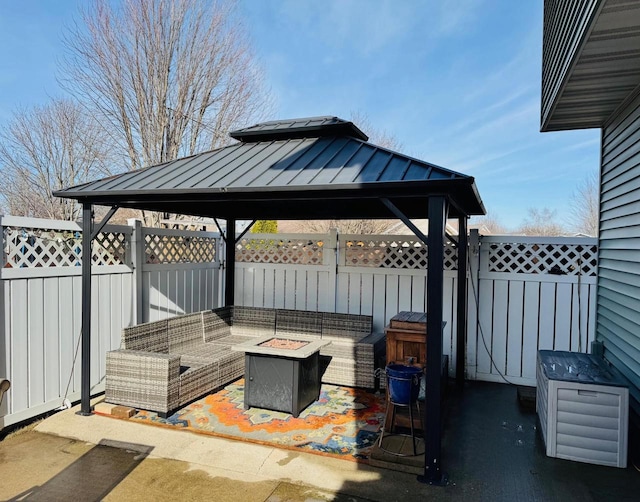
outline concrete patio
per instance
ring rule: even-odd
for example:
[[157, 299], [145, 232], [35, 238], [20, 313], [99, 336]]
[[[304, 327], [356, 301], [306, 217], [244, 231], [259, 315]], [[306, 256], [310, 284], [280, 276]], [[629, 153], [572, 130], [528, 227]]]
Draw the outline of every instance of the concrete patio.
[[472, 382], [461, 391], [451, 388], [444, 410], [443, 460], [450, 477], [449, 485], [443, 488], [420, 484], [413, 475], [330, 458], [148, 426], [99, 416], [81, 417], [70, 410], [53, 415], [38, 425], [34, 431], [8, 438], [0, 443], [0, 499], [61, 500], [74, 493], [83, 500], [109, 500], [133, 495], [138, 500], [152, 500], [168, 495], [177, 500], [322, 500], [436, 500], [492, 500], [589, 501], [636, 500], [640, 489], [640, 473], [633, 467], [619, 469], [566, 461], [546, 457], [536, 426], [536, 413], [518, 404], [516, 387], [500, 384]]

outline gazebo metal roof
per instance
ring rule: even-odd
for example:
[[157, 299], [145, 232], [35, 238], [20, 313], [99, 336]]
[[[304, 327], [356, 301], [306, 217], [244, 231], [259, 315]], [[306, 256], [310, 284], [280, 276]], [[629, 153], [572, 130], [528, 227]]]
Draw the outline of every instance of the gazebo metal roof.
[[485, 214], [473, 178], [366, 142], [366, 137], [354, 124], [335, 117], [320, 117], [262, 123], [230, 133], [241, 142], [226, 147], [57, 191], [54, 195], [90, 203], [220, 218], [252, 219], [257, 215], [266, 219], [340, 218], [387, 218], [391, 216], [386, 206], [376, 199], [383, 197], [391, 199], [408, 218], [425, 218], [425, 196], [436, 193], [450, 197], [452, 217]]
[[320, 136], [351, 136], [368, 142], [368, 136], [364, 133], [353, 123], [336, 117], [325, 116], [315, 117], [264, 122], [231, 132], [229, 136], [244, 142], [257, 141], [263, 141], [269, 139], [276, 139], [302, 137], [308, 137], [310, 133]]

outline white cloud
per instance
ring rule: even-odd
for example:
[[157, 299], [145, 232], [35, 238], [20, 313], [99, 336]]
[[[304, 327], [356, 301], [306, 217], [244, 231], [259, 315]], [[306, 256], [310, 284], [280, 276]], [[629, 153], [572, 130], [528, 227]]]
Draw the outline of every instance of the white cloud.
[[324, 46], [336, 50], [344, 51], [345, 57], [350, 57], [355, 53], [366, 56], [371, 56], [379, 49], [415, 30], [420, 24], [420, 5], [412, 2], [399, 2], [392, 0], [373, 1], [359, 0], [313, 2], [295, 1], [283, 2], [280, 6], [281, 17], [288, 22], [304, 27], [304, 31]]
[[585, 148], [596, 149], [600, 144], [600, 138], [593, 138], [588, 140], [570, 144], [566, 147], [562, 148], [561, 150], [566, 152], [584, 149]]
[[496, 116], [502, 113], [505, 108], [509, 110], [512, 104], [528, 94], [534, 89], [534, 85], [529, 86], [519, 87], [514, 91], [509, 94], [499, 96], [497, 101], [492, 102], [479, 110], [473, 111], [469, 117], [457, 121], [455, 125], [449, 129], [449, 134], [457, 133], [471, 128], [475, 128], [480, 124], [487, 122], [487, 117]]
[[478, 9], [481, 8], [483, 2], [480, 0], [441, 0], [438, 4], [437, 23], [435, 23], [435, 33], [438, 35], [447, 35], [457, 33], [463, 28], [467, 27], [476, 17]]

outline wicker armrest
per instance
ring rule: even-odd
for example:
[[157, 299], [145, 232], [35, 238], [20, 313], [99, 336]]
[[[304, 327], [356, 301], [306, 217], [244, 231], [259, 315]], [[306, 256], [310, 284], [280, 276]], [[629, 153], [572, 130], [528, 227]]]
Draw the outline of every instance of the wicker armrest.
[[380, 360], [386, 349], [386, 339], [384, 331], [370, 334], [355, 344], [356, 348], [355, 352], [356, 356], [356, 361], [360, 364], [364, 364], [372, 368], [372, 371], [375, 371], [375, 367], [380, 365]]
[[133, 350], [120, 349], [107, 353], [106, 366], [105, 400], [110, 403], [145, 409], [165, 413], [178, 407], [179, 396], [180, 356]]
[[381, 343], [385, 343], [385, 335], [384, 331], [380, 332], [375, 332], [371, 333], [365, 337], [358, 341], [358, 343], [363, 343], [377, 346]]
[[146, 323], [124, 328], [122, 334], [122, 347], [126, 349], [159, 353], [169, 353], [168, 334], [168, 321], [165, 319], [163, 320]]
[[331, 359], [322, 377], [323, 382], [365, 388], [375, 388], [376, 384], [375, 368], [380, 364], [385, 347], [385, 333], [370, 333], [360, 340], [345, 338], [340, 339], [332, 338], [332, 343], [322, 348], [320, 354]]

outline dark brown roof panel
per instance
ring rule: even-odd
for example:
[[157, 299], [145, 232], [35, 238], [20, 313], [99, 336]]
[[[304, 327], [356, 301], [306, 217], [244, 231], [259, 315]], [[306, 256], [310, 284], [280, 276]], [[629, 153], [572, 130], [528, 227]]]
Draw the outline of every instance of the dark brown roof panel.
[[[473, 178], [369, 143], [350, 134], [329, 136], [303, 137], [242, 142], [220, 149], [60, 190], [54, 195], [99, 204], [117, 204], [121, 206], [163, 211], [224, 217], [230, 210], [242, 215], [251, 210], [258, 210], [256, 217], [267, 218], [266, 214], [286, 215], [288, 205], [285, 200], [307, 200], [308, 217], [334, 212], [346, 211], [345, 193], [352, 204], [351, 217], [367, 217], [355, 200], [359, 196], [369, 200], [393, 194], [397, 197], [413, 197], [416, 201], [415, 211], [420, 213], [425, 208], [423, 199], [433, 190], [439, 194], [448, 193], [446, 187], [450, 184], [450, 195], [465, 214], [483, 214], [484, 208], [476, 190]], [[329, 117], [296, 120], [285, 123], [264, 123], [247, 129], [300, 128], [302, 123], [322, 127], [328, 124], [346, 122]], [[386, 209], [378, 203], [369, 213], [371, 217], [378, 217]], [[269, 203], [269, 194], [274, 194]]]
[[368, 137], [354, 123], [336, 117], [328, 116], [299, 119], [290, 119], [265, 122], [231, 132], [230, 137], [243, 142], [253, 142], [280, 139], [287, 139], [332, 136], [348, 136], [367, 141]]

